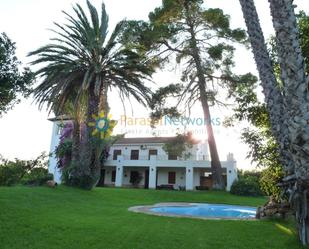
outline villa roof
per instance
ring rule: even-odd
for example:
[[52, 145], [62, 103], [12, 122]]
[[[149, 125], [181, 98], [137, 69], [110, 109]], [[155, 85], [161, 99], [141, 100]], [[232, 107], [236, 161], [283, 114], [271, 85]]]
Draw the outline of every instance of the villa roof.
[[117, 145], [123, 144], [127, 145], [134, 144], [148, 144], [148, 143], [152, 144], [156, 143], [157, 145], [158, 143], [160, 144], [168, 142], [175, 138], [176, 137], [136, 137], [132, 138], [122, 138], [118, 139], [115, 143]]

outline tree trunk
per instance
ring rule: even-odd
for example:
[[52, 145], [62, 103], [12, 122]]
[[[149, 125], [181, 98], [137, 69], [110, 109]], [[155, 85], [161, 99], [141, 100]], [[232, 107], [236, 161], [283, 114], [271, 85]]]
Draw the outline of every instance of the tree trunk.
[[82, 155], [80, 158], [81, 170], [81, 174], [86, 177], [88, 177], [92, 179], [85, 188], [91, 189], [94, 185], [95, 186], [97, 179], [98, 181], [97, 176], [93, 174], [93, 170], [95, 161], [95, 140], [93, 136], [92, 135], [92, 131], [91, 127], [88, 126], [88, 123], [93, 122], [93, 114], [98, 114], [98, 98], [94, 93], [94, 87], [92, 84], [89, 88], [88, 93], [87, 105], [86, 124], [86, 131], [85, 138], [82, 144]]
[[[94, 161], [92, 171], [92, 176], [93, 174], [95, 178], [100, 179], [101, 175], [101, 171], [102, 163], [101, 159], [102, 153], [104, 149], [102, 145], [101, 141], [100, 139], [96, 145], [95, 150]], [[102, 83], [102, 87], [101, 87], [99, 96], [95, 96], [98, 100], [98, 107], [97, 105], [98, 110], [97, 113], [104, 112], [106, 118], [108, 116], [109, 110], [107, 95], [108, 89], [106, 85]]]
[[288, 175], [289, 183], [287, 186], [290, 194], [290, 201], [295, 210], [298, 224], [300, 239], [303, 245], [309, 245], [309, 217], [308, 202], [309, 180], [309, 130], [308, 126], [309, 116], [309, 99], [308, 82], [306, 78], [304, 60], [301, 51], [299, 39], [299, 32], [294, 11], [293, 0], [269, 0], [274, 27], [276, 34], [278, 49], [278, 54], [281, 71], [281, 79], [284, 85], [284, 94], [289, 107], [288, 111], [289, 115], [289, 132], [290, 150], [292, 155], [294, 170], [289, 170]]
[[309, 107], [308, 82], [306, 81], [304, 64], [298, 39], [298, 32], [293, 4], [293, 0], [269, 0], [279, 49], [278, 53], [281, 71], [281, 79], [283, 83], [283, 94], [280, 93], [269, 57], [253, 0], [240, 0], [244, 16], [247, 26], [250, 40], [263, 87], [272, 126], [272, 131], [280, 147], [280, 153], [282, 161], [286, 174], [283, 185], [289, 197], [290, 203], [295, 210], [300, 240], [305, 245], [309, 244], [308, 188], [309, 184], [309, 156], [309, 130], [308, 126], [309, 116]]
[[215, 139], [211, 122], [211, 118], [210, 113], [209, 106], [207, 101], [206, 92], [203, 92], [203, 94], [201, 94], [201, 100], [204, 114], [204, 118], [206, 121], [206, 126], [208, 137], [208, 143], [210, 152], [211, 160], [212, 177], [213, 181], [213, 186], [211, 186], [215, 189], [219, 189], [224, 190], [225, 186], [222, 175], [222, 169], [221, 164], [218, 153]]
[[110, 107], [109, 109], [107, 94], [108, 92], [108, 88], [104, 83], [102, 87], [101, 87], [99, 99], [99, 112], [104, 111], [105, 115], [108, 115], [109, 111]]
[[196, 66], [198, 82], [199, 82], [200, 102], [201, 100], [204, 116], [205, 121], [206, 119], [206, 127], [208, 138], [208, 143], [210, 152], [211, 160], [211, 165], [213, 184], [213, 189], [221, 189], [221, 190], [225, 189], [225, 186], [222, 175], [222, 169], [221, 164], [218, 153], [212, 125], [211, 118], [206, 89], [206, 79], [203, 72], [204, 72], [203, 67], [201, 62], [201, 58], [197, 44], [192, 18], [191, 18], [189, 9], [188, 2], [185, 2], [186, 16], [186, 20], [189, 27], [189, 31], [191, 36], [191, 47], [192, 51], [191, 52]]
[[73, 128], [72, 145], [72, 161], [77, 161], [79, 160], [80, 146], [80, 126], [79, 121], [74, 119], [73, 122]]
[[[282, 152], [285, 151], [288, 143], [287, 137], [288, 129], [286, 121], [285, 107], [284, 100], [275, 76], [273, 67], [267, 48], [261, 27], [260, 26], [258, 15], [253, 0], [240, 0], [241, 5], [249, 36], [254, 56], [262, 85], [264, 93], [268, 111], [270, 115], [270, 119], [272, 127], [272, 132], [277, 141], [280, 146], [281, 155], [285, 153]], [[286, 165], [285, 161], [289, 160], [285, 160], [281, 162]]]

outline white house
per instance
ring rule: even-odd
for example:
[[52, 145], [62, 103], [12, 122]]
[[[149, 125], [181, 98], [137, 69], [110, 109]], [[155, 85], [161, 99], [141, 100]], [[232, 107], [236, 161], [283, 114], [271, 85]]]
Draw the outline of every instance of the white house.
[[[134, 138], [121, 138], [111, 147], [108, 158], [101, 170], [101, 178], [98, 186], [131, 187], [134, 182], [135, 187], [156, 189], [161, 187], [166, 188], [193, 190], [197, 188], [206, 188], [212, 185], [210, 164], [207, 143], [204, 142], [193, 146], [190, 150], [190, 157], [183, 160], [172, 155], [168, 155], [163, 149], [164, 144], [172, 139], [172, 137], [139, 137]], [[226, 182], [226, 189], [229, 190], [232, 184], [237, 177], [236, 161], [234, 159], [232, 154], [229, 154], [226, 161], [221, 162], [223, 170], [223, 176]], [[59, 144], [60, 130], [59, 125], [61, 121], [53, 119], [54, 122], [52, 135], [51, 148], [50, 153], [54, 152], [55, 148]], [[49, 168], [49, 172], [53, 174], [56, 182], [61, 183], [61, 172], [57, 167], [57, 161], [53, 154], [50, 159]]]

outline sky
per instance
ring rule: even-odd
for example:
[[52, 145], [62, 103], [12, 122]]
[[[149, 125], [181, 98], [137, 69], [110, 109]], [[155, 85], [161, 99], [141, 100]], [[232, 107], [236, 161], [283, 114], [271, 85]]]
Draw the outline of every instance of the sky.
[[[84, 7], [86, 1], [70, 0], [0, 0], [0, 32], [5, 32], [16, 44], [18, 57], [26, 67], [31, 60], [26, 54], [47, 43], [53, 35], [49, 29], [54, 27], [53, 22], [64, 23], [63, 10], [70, 12], [74, 3], [79, 3]], [[24, 100], [0, 119], [0, 154], [6, 158], [16, 158], [27, 159], [34, 158], [44, 151], [49, 151], [52, 127], [52, 123], [47, 119], [54, 116], [45, 110], [38, 110], [38, 106], [30, 99]], [[211, 115], [220, 121], [214, 127], [217, 144], [221, 160], [225, 160], [227, 153], [232, 152], [237, 162], [237, 167], [245, 169], [254, 169], [254, 165], [246, 157], [248, 147], [239, 140], [241, 125], [229, 129], [222, 127], [222, 122], [226, 116], [230, 115], [230, 109], [214, 108]], [[111, 31], [117, 22], [123, 19], [147, 19], [148, 13], [161, 4], [161, 0], [104, 0], [110, 22]], [[206, 7], [215, 7], [222, 8], [226, 14], [231, 15], [231, 24], [234, 28], [238, 27], [246, 28], [238, 0], [204, 0]], [[235, 72], [240, 73], [250, 72], [257, 74], [253, 56], [250, 50], [238, 47], [235, 56], [236, 65]], [[264, 34], [267, 39], [273, 33], [272, 24], [267, 0], [255, 0]], [[114, 132], [121, 133], [126, 132], [128, 136], [150, 136], [152, 132], [149, 127], [128, 125], [117, 125]], [[153, 80], [157, 87], [166, 85], [175, 81], [175, 71], [165, 71], [155, 74]], [[117, 100], [117, 96], [112, 94], [109, 100], [111, 107], [111, 113], [114, 119], [119, 120], [124, 113], [122, 106]], [[132, 101], [133, 115], [128, 109], [126, 114], [128, 117], [141, 118], [147, 118], [149, 111]], [[178, 127], [174, 126], [158, 127], [158, 132], [165, 136], [172, 135]], [[302, 10], [309, 12], [309, 0], [295, 0], [294, 3]], [[196, 130], [196, 136], [200, 138], [207, 138], [200, 126], [188, 127]], [[198, 119], [203, 111], [197, 105], [192, 112], [191, 117]], [[102, 0], [91, 0], [94, 5], [99, 8]]]

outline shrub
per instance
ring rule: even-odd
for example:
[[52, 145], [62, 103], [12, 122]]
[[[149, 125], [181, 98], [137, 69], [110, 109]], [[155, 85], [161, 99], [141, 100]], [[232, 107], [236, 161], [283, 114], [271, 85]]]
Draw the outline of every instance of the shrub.
[[42, 172], [44, 171], [46, 177], [47, 172], [47, 168], [48, 162], [46, 153], [43, 153], [34, 160], [22, 160], [16, 159], [13, 161], [7, 160], [0, 157], [0, 186], [10, 186], [23, 183], [27, 181], [27, 179], [35, 179], [35, 175], [41, 174], [38, 176], [42, 177], [43, 176]]
[[162, 185], [158, 185], [157, 188], [157, 189], [164, 190], [174, 190], [174, 186], [171, 184], [160, 184]]
[[130, 183], [134, 186], [138, 186], [141, 181], [142, 181], [143, 177], [140, 173], [141, 172], [134, 172], [134, 173], [133, 175], [131, 171], [131, 176]]
[[25, 170], [20, 162], [6, 162], [5, 164], [0, 166], [0, 186], [11, 186], [16, 184], [20, 182], [21, 179], [25, 173]]
[[261, 196], [264, 194], [263, 193], [260, 188], [258, 181], [259, 180], [255, 177], [240, 177], [240, 179], [234, 182], [231, 187], [230, 193], [235, 194], [233, 195], [248, 196]]
[[261, 188], [266, 195], [271, 196], [276, 200], [278, 201], [281, 197], [282, 189], [276, 185], [283, 179], [284, 174], [283, 170], [281, 166], [276, 166], [278, 167], [270, 167], [262, 171], [261, 176], [259, 181]]
[[207, 186], [196, 186], [196, 190], [201, 190], [202, 191], [209, 190], [209, 187]]
[[53, 180], [53, 175], [48, 173], [48, 171], [46, 168], [38, 167], [40, 168], [35, 168], [25, 175], [22, 180], [22, 184], [26, 185], [39, 186], [43, 185], [49, 180]]

